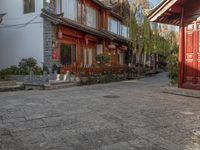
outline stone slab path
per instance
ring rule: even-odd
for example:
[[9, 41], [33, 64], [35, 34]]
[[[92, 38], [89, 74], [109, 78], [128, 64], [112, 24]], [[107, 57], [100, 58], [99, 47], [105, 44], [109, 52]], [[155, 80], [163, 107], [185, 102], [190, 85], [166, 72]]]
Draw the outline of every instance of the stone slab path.
[[138, 81], [133, 80], [116, 83], [78, 87], [49, 91], [25, 91], [0, 93], [0, 150], [200, 150], [200, 99], [167, 94], [160, 91], [161, 87], [167, 86], [168, 81], [166, 73], [162, 73], [155, 76], [142, 79]]

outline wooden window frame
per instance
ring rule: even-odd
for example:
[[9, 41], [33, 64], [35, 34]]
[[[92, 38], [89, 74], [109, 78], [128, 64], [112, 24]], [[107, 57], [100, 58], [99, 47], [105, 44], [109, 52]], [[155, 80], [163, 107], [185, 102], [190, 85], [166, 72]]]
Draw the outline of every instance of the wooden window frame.
[[32, 11], [29, 10], [28, 12], [25, 12], [25, 1], [27, 0], [23, 0], [23, 4], [22, 2], [23, 6], [23, 13], [24, 15], [34, 13], [36, 12], [36, 0], [32, 0], [34, 1], [34, 10]]
[[[99, 23], [98, 19], [99, 21], [99, 16], [100, 12], [95, 8], [90, 5], [86, 4], [81, 4], [86, 6], [84, 6], [86, 10], [87, 8], [87, 7], [94, 10], [96, 13], [96, 28], [92, 27], [87, 25], [87, 17], [86, 19], [87, 15], [87, 10], [85, 14], [86, 15], [85, 17], [86, 21], [85, 19], [85, 25], [92, 28], [97, 29], [99, 29]], [[83, 11], [83, 10], [82, 9], [82, 11]], [[83, 16], [82, 17], [83, 19]]]
[[[111, 16], [108, 16], [108, 31], [118, 35], [121, 35], [118, 33], [119, 31], [119, 22], [122, 24], [120, 21], [115, 18]], [[117, 29], [117, 33], [115, 33], [110, 30], [109, 29], [109, 20], [111, 19], [117, 22]]]
[[54, 0], [54, 13], [57, 14], [57, 1], [60, 1], [60, 13], [62, 13], [62, 0]]

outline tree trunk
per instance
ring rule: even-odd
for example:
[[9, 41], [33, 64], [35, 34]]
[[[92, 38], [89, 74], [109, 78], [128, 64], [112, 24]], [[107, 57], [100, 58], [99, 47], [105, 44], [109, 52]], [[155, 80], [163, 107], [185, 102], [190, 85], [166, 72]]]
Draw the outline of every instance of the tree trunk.
[[146, 59], [147, 55], [145, 53], [144, 55], [144, 59], [143, 64], [144, 62], [144, 68], [146, 65]]
[[154, 53], [153, 55], [153, 59], [152, 57], [153, 61], [153, 72], [157, 71], [156, 70], [156, 58]]
[[156, 70], [160, 69], [159, 68], [159, 63], [158, 65], [159, 60], [159, 56], [160, 55], [156, 54]]
[[141, 59], [142, 61], [141, 57], [141, 53], [138, 53], [138, 69], [137, 73], [138, 71], [137, 75], [139, 79], [141, 75]]

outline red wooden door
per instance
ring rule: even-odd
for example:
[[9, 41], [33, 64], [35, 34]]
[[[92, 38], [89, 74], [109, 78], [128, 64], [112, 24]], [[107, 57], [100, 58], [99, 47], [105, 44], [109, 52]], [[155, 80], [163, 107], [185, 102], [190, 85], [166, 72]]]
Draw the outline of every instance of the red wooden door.
[[197, 65], [196, 63], [197, 68], [196, 66], [197, 70], [196, 74], [197, 76], [197, 84], [199, 84], [200, 86], [200, 23], [197, 23], [197, 38], [198, 36], [197, 41], [197, 48], [196, 59]]
[[185, 42], [186, 40], [185, 49], [185, 56], [184, 73], [184, 83], [187, 87], [200, 88], [200, 51], [200, 22], [199, 25], [195, 22], [196, 23], [191, 24], [186, 27], [186, 37]]
[[185, 58], [184, 75], [184, 83], [190, 84], [194, 83], [195, 77], [194, 59], [195, 55], [195, 39], [194, 24], [190, 24], [192, 25], [188, 25], [188, 27], [186, 29], [186, 39], [185, 54]]

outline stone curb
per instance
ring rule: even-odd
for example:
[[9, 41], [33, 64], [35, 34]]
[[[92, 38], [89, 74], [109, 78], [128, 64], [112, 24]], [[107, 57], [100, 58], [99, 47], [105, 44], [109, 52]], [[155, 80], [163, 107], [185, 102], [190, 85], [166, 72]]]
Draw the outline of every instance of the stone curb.
[[181, 89], [176, 87], [164, 87], [161, 89], [162, 93], [165, 93], [170, 94], [183, 96], [195, 98], [199, 98], [200, 100], [200, 91], [192, 90], [185, 89]]
[[17, 86], [10, 86], [0, 87], [0, 92], [5, 92], [18, 91], [24, 90], [24, 86], [20, 85], [15, 85]]

